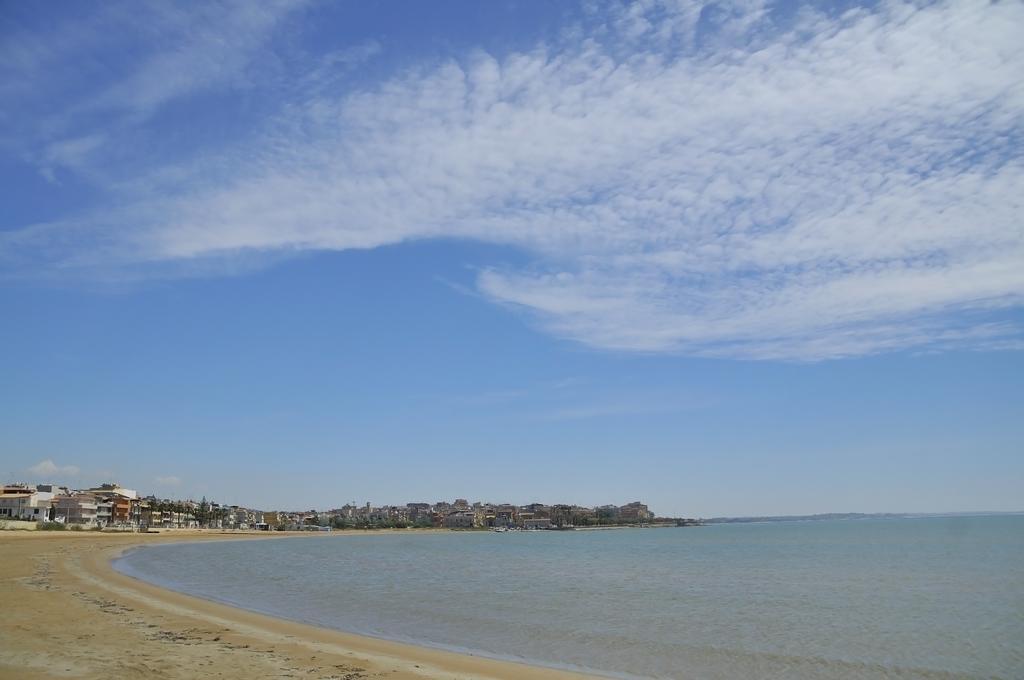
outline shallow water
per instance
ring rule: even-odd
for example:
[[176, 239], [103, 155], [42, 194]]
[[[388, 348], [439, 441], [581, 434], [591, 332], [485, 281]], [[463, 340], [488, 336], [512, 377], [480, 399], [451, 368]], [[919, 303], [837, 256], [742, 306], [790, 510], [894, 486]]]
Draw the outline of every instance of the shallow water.
[[351, 632], [624, 677], [723, 678], [1024, 677], [1024, 515], [720, 525], [696, 528], [575, 532], [386, 534], [332, 538], [162, 545], [133, 551], [115, 563], [119, 570], [169, 588], [274, 615]]

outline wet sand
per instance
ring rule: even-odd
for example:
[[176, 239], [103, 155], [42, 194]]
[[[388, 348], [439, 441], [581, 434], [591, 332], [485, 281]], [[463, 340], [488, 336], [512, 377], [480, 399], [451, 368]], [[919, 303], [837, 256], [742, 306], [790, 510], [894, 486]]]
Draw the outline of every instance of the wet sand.
[[[384, 641], [277, 619], [158, 588], [114, 571], [109, 561], [131, 547], [161, 543], [206, 540], [272, 539], [266, 534], [243, 535], [185, 531], [168, 534], [121, 534], [86, 532], [3, 532], [0, 540], [0, 678], [213, 678], [254, 680], [258, 678], [310, 678], [344, 680], [383, 678], [398, 680], [430, 678], [467, 679], [580, 680], [583, 675]], [[307, 536], [305, 540], [345, 540], [345, 531]]]

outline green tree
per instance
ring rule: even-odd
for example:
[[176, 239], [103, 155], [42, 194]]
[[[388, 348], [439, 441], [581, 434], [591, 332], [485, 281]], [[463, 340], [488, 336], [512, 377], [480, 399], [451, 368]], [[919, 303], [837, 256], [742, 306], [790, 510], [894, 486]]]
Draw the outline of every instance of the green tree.
[[195, 511], [195, 518], [200, 527], [206, 526], [210, 518], [210, 505], [204, 494], [200, 503]]

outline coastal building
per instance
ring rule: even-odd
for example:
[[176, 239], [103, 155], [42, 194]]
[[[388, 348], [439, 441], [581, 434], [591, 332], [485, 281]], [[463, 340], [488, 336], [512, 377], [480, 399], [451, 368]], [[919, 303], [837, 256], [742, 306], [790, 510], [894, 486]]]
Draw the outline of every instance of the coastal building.
[[473, 528], [476, 524], [476, 513], [469, 511], [456, 511], [448, 514], [443, 521], [446, 528]]
[[515, 525], [518, 517], [518, 508], [512, 505], [504, 504], [495, 507], [493, 511], [494, 519], [492, 524], [496, 527], [510, 527]]
[[532, 503], [520, 506], [506, 503], [496, 504], [459, 498], [452, 502], [442, 501], [432, 504], [421, 502], [374, 507], [370, 502], [358, 506], [353, 502], [336, 509], [323, 512], [264, 511], [203, 501], [159, 499], [152, 495], [141, 498], [136, 490], [111, 482], [89, 489], [74, 491], [52, 484], [29, 485], [24, 483], [10, 484], [0, 487], [0, 519], [50, 520], [103, 527], [223, 528], [298, 529], [311, 525], [336, 527], [355, 526], [370, 528], [385, 527], [431, 526], [464, 529], [483, 527], [532, 529], [599, 525], [640, 524], [652, 521], [655, 516], [644, 503], [637, 501], [621, 506], [605, 505], [593, 508], [564, 504]]
[[21, 495], [35, 492], [37, 487], [22, 483], [11, 483], [3, 486], [0, 490], [0, 496], [9, 495]]
[[136, 490], [121, 487], [117, 482], [102, 484], [98, 487], [83, 490], [86, 492], [104, 496], [114, 495], [131, 499], [138, 499], [138, 494]]
[[55, 497], [53, 504], [54, 516], [55, 520], [70, 524], [88, 526], [96, 525], [97, 503], [95, 498], [92, 494], [84, 493], [63, 495]]
[[430, 518], [431, 511], [431, 507], [429, 503], [419, 502], [406, 504], [407, 511], [409, 519], [414, 522], [422, 517]]
[[650, 521], [653, 516], [646, 505], [638, 501], [624, 505], [618, 508], [618, 520], [624, 522], [643, 522]]
[[533, 503], [522, 507], [523, 510], [532, 514], [536, 518], [551, 518], [551, 507], [541, 503]]
[[52, 486], [44, 485], [45, 490], [41, 490], [37, 487], [24, 484], [12, 484], [4, 487], [0, 492], [0, 519], [15, 519], [33, 521], [48, 520], [53, 497]]
[[49, 507], [48, 502], [46, 508], [40, 507], [33, 493], [13, 494], [0, 494], [0, 520], [11, 519], [35, 521], [41, 519]]
[[110, 510], [110, 518], [112, 526], [128, 526], [131, 522], [132, 509], [131, 499], [114, 494], [105, 497], [105, 503], [109, 504]]
[[58, 487], [51, 484], [40, 484], [30, 488], [34, 488], [35, 500], [40, 504], [50, 501], [57, 495], [61, 493], [68, 493], [67, 489], [63, 487]]
[[121, 487], [117, 482], [100, 484], [102, 485], [82, 491], [79, 495], [91, 497], [95, 507], [92, 521], [102, 527], [109, 526], [130, 527], [139, 526], [142, 522], [142, 512], [144, 504], [135, 490]]
[[95, 519], [98, 526], [104, 527], [111, 526], [113, 521], [113, 503], [106, 500], [100, 500], [96, 502], [96, 512]]

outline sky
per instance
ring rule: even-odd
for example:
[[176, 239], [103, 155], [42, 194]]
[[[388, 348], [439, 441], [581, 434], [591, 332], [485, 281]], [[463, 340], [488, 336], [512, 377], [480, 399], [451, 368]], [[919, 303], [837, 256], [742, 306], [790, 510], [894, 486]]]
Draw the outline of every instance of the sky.
[[1024, 42], [1024, 2], [809, 3], [744, 0], [701, 2], [240, 2], [3, 3], [0, 16], [0, 477], [83, 486], [114, 480], [144, 493], [286, 509], [448, 500], [605, 504], [644, 500], [659, 515], [696, 517], [827, 512], [1024, 510]]

